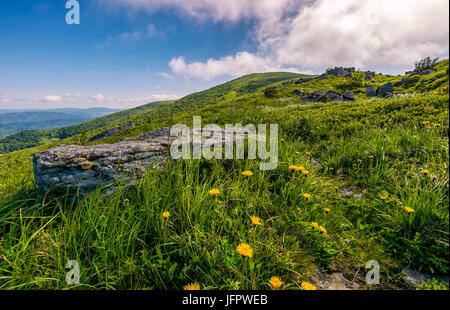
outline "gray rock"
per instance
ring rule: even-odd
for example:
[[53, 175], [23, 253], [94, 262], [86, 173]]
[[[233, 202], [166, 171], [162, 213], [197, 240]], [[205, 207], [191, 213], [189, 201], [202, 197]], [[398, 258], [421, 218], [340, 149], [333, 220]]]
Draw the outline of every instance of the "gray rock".
[[301, 78], [294, 83], [296, 84], [301, 84], [305, 83], [314, 79], [315, 78]]
[[343, 95], [344, 99], [351, 101], [355, 101], [356, 99], [355, 94], [353, 92], [349, 91], [345, 92]]
[[302, 94], [300, 90], [297, 89], [293, 91], [293, 94], [296, 95], [301, 96]]
[[448, 277], [438, 276], [434, 276], [427, 274], [418, 272], [410, 268], [404, 268], [403, 271], [403, 276], [401, 277], [404, 282], [409, 286], [413, 288], [420, 288], [421, 284], [425, 282], [430, 279], [435, 278], [440, 282], [443, 282], [448, 288], [449, 286], [449, 279]]
[[390, 82], [387, 83], [383, 85], [378, 87], [377, 92], [377, 96], [379, 97], [383, 97], [388, 93], [393, 91], [394, 89], [393, 84]]
[[355, 186], [343, 186], [342, 188], [341, 186], [340, 193], [341, 195], [346, 198], [351, 198], [353, 197], [359, 200], [363, 198], [364, 194], [363, 190]]
[[371, 79], [375, 76], [375, 72], [367, 71], [365, 71], [364, 74], [364, 80], [368, 81], [369, 80], [373, 80]]
[[336, 67], [333, 69], [328, 69], [326, 72], [327, 75], [342, 76], [344, 77], [351, 76], [354, 71], [355, 73], [355, 68], [353, 67]]
[[345, 278], [342, 273], [335, 273], [329, 274], [322, 272], [317, 277], [316, 283], [318, 289], [329, 290], [357, 290], [361, 287], [358, 283], [351, 281]]
[[368, 97], [372, 97], [376, 96], [377, 92], [376, 94], [376, 90], [374, 86], [369, 86], [365, 89], [365, 93]]
[[434, 72], [434, 70], [430, 69], [425, 70], [424, 71], [417, 73], [420, 75], [426, 75], [430, 74]]

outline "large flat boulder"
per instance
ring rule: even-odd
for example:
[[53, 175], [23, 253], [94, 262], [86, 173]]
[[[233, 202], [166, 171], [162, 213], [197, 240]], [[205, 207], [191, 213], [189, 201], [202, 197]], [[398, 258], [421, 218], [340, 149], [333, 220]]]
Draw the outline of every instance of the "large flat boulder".
[[131, 185], [135, 184], [137, 179], [143, 176], [149, 167], [158, 168], [164, 167], [168, 154], [168, 146], [157, 142], [132, 141], [113, 144], [104, 144], [91, 146], [63, 145], [40, 152], [33, 155], [33, 169], [38, 192], [46, 192], [50, 190], [56, 194], [77, 194], [81, 196], [91, 193], [99, 186], [103, 187], [108, 186], [103, 191], [107, 194], [114, 192], [117, 186], [117, 181], [123, 181], [124, 184]]

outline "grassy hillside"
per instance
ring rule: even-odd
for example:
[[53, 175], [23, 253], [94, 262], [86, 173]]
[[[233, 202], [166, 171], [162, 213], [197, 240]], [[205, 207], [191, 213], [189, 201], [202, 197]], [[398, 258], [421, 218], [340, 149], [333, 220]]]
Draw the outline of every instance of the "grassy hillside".
[[[149, 121], [160, 117], [169, 113], [163, 109], [154, 117], [155, 113], [145, 114], [144, 112], [168, 105], [172, 101], [163, 101], [151, 103], [132, 109], [119, 112], [79, 124], [52, 130], [25, 131], [12, 135], [0, 140], [0, 154], [19, 150], [61, 140], [76, 135], [81, 131], [90, 131], [99, 128], [103, 128], [99, 132], [107, 128], [113, 127], [118, 123], [123, 123], [128, 121], [134, 116], [139, 116], [133, 119], [138, 122], [143, 119]], [[170, 109], [175, 112], [180, 111], [195, 110], [203, 106], [210, 104], [241, 94], [247, 93], [276, 82], [306, 76], [294, 73], [282, 72], [271, 73], [251, 74], [214, 87], [210, 89], [189, 95], [175, 102]]]
[[[55, 129], [43, 130], [26, 130], [8, 136], [0, 140], [0, 153], [7, 153], [44, 144], [51, 142], [55, 142], [76, 135], [81, 131], [87, 131], [102, 127], [112, 123], [120, 121], [137, 114], [142, 113], [148, 110], [164, 106], [172, 101], [162, 101], [160, 102], [153, 102], [136, 108], [118, 112], [73, 125]], [[37, 115], [32, 116], [36, 118], [39, 113], [40, 112], [33, 112]], [[3, 114], [0, 117], [8, 117]]]
[[[448, 274], [449, 190], [449, 100], [448, 59], [438, 64], [434, 73], [416, 78], [404, 86], [395, 88], [395, 92], [404, 94], [390, 99], [368, 98], [362, 91], [368, 83], [380, 85], [401, 80], [405, 76], [393, 77], [377, 75], [373, 81], [360, 84], [351, 78], [332, 78], [299, 84], [287, 84], [269, 98], [264, 93], [265, 86], [247, 76], [246, 86], [219, 86], [204, 95], [194, 94], [165, 106], [132, 116], [138, 126], [96, 143], [110, 143], [150, 130], [176, 123], [192, 124], [192, 115], [202, 115], [202, 124], [253, 123], [278, 123], [281, 130], [278, 168], [271, 171], [259, 171], [257, 160], [186, 160], [170, 163], [164, 171], [149, 171], [138, 186], [126, 190], [122, 188], [108, 199], [103, 199], [96, 193], [75, 204], [60, 200], [37, 200], [32, 172], [31, 154], [54, 144], [0, 155], [0, 289], [67, 288], [65, 262], [76, 259], [81, 265], [81, 284], [75, 288], [92, 289], [181, 289], [188, 283], [199, 283], [202, 289], [269, 289], [268, 280], [275, 275], [283, 281], [281, 289], [299, 289], [305, 281], [316, 284], [319, 272], [340, 272], [366, 289], [392, 289], [407, 288], [401, 278], [403, 267], [409, 267], [434, 275]], [[338, 102], [316, 103], [304, 101], [292, 91], [297, 89], [304, 93], [320, 90], [353, 90], [357, 96], [357, 102]], [[365, 285], [365, 265], [368, 260], [378, 260], [381, 268], [381, 286]], [[236, 248], [244, 242], [252, 248], [252, 258], [239, 254]], [[80, 137], [76, 136], [57, 143], [80, 143]], [[210, 196], [208, 191], [214, 188], [221, 190], [217, 197]], [[303, 166], [302, 172], [289, 170], [290, 165]], [[252, 223], [251, 216], [259, 217], [262, 225]], [[246, 169], [254, 173], [249, 177], [241, 175]], [[102, 128], [87, 133], [88, 137], [97, 134]], [[273, 87], [281, 84], [281, 79], [273, 82]], [[170, 212], [168, 219], [162, 216], [163, 212]]]

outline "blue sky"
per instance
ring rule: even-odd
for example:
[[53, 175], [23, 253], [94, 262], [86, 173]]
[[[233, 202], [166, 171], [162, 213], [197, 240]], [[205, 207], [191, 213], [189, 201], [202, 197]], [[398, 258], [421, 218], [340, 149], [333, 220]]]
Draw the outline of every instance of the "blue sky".
[[[0, 109], [78, 107], [101, 107], [128, 108], [152, 101], [177, 98], [251, 72], [286, 71], [317, 73], [332, 65], [350, 65], [390, 73], [401, 73], [412, 66], [420, 57], [431, 56], [448, 57], [448, 16], [448, 12], [424, 17], [424, 13], [448, 8], [448, 0], [409, 0], [410, 9], [398, 8], [398, 14], [395, 18], [389, 15], [397, 8], [391, 4], [385, 11], [382, 2], [377, 8], [381, 15], [364, 17], [365, 12], [373, 12], [369, 4], [355, 6], [355, 0], [328, 1], [320, 0], [229, 0], [225, 2], [205, 0], [79, 0], [81, 19], [80, 25], [66, 25], [66, 0], [2, 0], [0, 8]], [[399, 19], [402, 23], [396, 34], [384, 33], [380, 41], [375, 30], [391, 29]], [[363, 32], [374, 36], [373, 40], [357, 39]], [[339, 16], [327, 16], [326, 9], [339, 12]], [[420, 18], [423, 26], [419, 29], [412, 23]], [[370, 51], [353, 52], [368, 45]], [[348, 50], [348, 45], [353, 43], [357, 45]]]

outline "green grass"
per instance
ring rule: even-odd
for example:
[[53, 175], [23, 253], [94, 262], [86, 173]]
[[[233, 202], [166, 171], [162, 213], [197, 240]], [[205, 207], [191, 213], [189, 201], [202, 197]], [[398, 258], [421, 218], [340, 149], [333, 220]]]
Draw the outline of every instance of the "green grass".
[[[434, 79], [430, 79], [429, 91], [421, 92], [413, 85], [414, 95], [385, 100], [369, 99], [359, 93], [357, 102], [320, 104], [305, 102], [290, 93], [299, 86], [307, 91], [336, 89], [334, 85], [350, 82], [342, 78], [331, 81], [324, 80], [287, 86], [274, 98], [267, 98], [257, 82], [253, 88], [216, 89], [205, 97], [194, 95], [200, 102], [184, 109], [179, 102], [134, 116], [137, 127], [101, 141], [110, 143], [173, 123], [192, 124], [192, 115], [202, 115], [202, 124], [277, 123], [285, 141], [279, 145], [279, 167], [271, 171], [259, 171], [257, 160], [186, 160], [171, 163], [162, 171], [149, 171], [137, 187], [121, 188], [111, 197], [103, 200], [97, 192], [75, 203], [61, 199], [36, 199], [30, 154], [60, 143], [77, 143], [79, 139], [74, 137], [48, 145], [0, 156], [0, 289], [62, 289], [69, 288], [92, 289], [182, 289], [187, 283], [198, 282], [202, 289], [269, 289], [268, 281], [273, 275], [282, 278], [284, 289], [298, 289], [303, 281], [314, 282], [314, 275], [321, 271], [342, 272], [351, 280], [355, 276], [364, 289], [405, 288], [400, 278], [402, 267], [407, 266], [432, 274], [448, 274], [449, 188], [448, 81], [437, 82], [448, 67], [448, 60], [438, 64]], [[381, 287], [364, 285], [365, 265], [368, 260], [378, 260], [381, 267]], [[80, 286], [68, 286], [65, 281], [67, 260], [77, 260], [81, 267]], [[362, 199], [343, 197], [339, 191], [344, 186], [356, 186], [364, 192]], [[253, 258], [239, 256], [235, 247], [246, 242], [253, 250]], [[288, 169], [290, 165], [304, 166], [309, 172], [308, 177]], [[250, 216], [260, 216], [263, 226], [251, 225]], [[313, 221], [327, 229], [326, 235], [312, 228]], [[403, 77], [376, 76], [379, 83]], [[207, 193], [212, 187], [221, 190], [217, 199]], [[312, 165], [306, 152], [322, 164], [317, 167]], [[243, 170], [253, 170], [253, 177], [241, 176]], [[406, 205], [416, 211], [409, 215], [404, 209]], [[161, 216], [166, 210], [172, 213], [167, 220]], [[423, 286], [433, 288], [442, 287], [436, 283]], [[312, 195], [308, 200], [303, 197], [304, 192]], [[99, 130], [87, 133], [93, 136]], [[331, 209], [328, 215], [323, 208]]]

